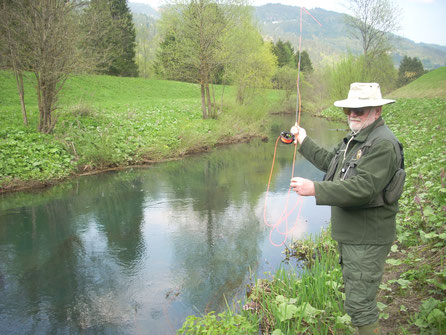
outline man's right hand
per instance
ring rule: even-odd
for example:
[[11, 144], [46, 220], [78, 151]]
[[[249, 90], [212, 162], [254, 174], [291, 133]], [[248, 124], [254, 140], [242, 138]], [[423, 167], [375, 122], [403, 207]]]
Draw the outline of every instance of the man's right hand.
[[293, 126], [290, 131], [295, 137], [299, 143], [300, 144], [302, 143], [307, 135], [306, 131], [304, 128], [297, 126]]

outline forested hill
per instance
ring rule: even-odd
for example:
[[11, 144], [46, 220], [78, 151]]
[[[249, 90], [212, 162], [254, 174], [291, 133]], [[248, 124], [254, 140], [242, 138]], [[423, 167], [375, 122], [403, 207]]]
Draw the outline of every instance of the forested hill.
[[[303, 35], [302, 48], [307, 50], [313, 63], [317, 65], [323, 62], [330, 62], [346, 52], [357, 54], [362, 51], [360, 42], [349, 37], [344, 23], [344, 14], [319, 8], [308, 10], [322, 25], [315, 22], [308, 14], [304, 13], [303, 22]], [[267, 4], [262, 6], [254, 7], [255, 13], [264, 38], [276, 42], [280, 39], [284, 41], [290, 41], [296, 50], [298, 45], [300, 7], [277, 4]], [[404, 55], [411, 57], [418, 57], [426, 69], [431, 69], [446, 66], [446, 46], [421, 43], [416, 43], [406, 38], [394, 36], [393, 44], [395, 48], [393, 57], [395, 65], [399, 64]], [[129, 6], [133, 13], [143, 14], [155, 18], [159, 18], [159, 13], [148, 5], [132, 3], [130, 1]]]
[[[303, 17], [303, 48], [308, 51], [312, 60], [317, 63], [325, 59], [329, 60], [335, 56], [349, 51], [356, 54], [361, 52], [362, 48], [360, 42], [349, 37], [344, 21], [344, 14], [319, 8], [315, 8], [308, 11], [323, 25], [321, 26], [312, 19], [309, 15], [304, 12]], [[255, 12], [262, 30], [263, 37], [276, 41], [279, 39], [290, 41], [294, 46], [298, 46], [299, 28], [300, 7], [277, 4], [268, 4], [263, 6], [255, 7]], [[411, 57], [418, 57], [422, 62], [426, 69], [431, 69], [446, 66], [446, 46], [437, 45], [422, 43], [416, 43], [406, 38], [398, 36], [393, 36], [393, 44], [395, 48], [394, 55], [395, 64], [399, 64], [404, 55]]]

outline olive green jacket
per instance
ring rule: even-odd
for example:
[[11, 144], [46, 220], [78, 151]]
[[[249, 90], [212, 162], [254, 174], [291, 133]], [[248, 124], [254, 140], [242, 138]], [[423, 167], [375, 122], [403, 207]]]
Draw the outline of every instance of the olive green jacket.
[[[317, 145], [312, 139], [307, 136], [299, 148], [299, 152], [314, 165], [326, 173], [329, 166], [333, 167], [333, 159], [337, 160], [331, 181], [314, 182], [316, 203], [320, 205], [331, 205], [332, 238], [339, 242], [351, 244], [388, 244], [395, 240], [396, 223], [395, 218], [398, 211], [398, 202], [391, 205], [384, 203], [376, 206], [376, 200], [382, 193], [394, 174], [399, 169], [395, 147], [393, 141], [397, 141], [395, 137], [385, 125], [381, 117], [372, 124], [362, 130], [356, 135], [350, 134], [331, 152]], [[376, 139], [366, 152], [362, 148], [370, 133], [376, 128], [382, 126], [386, 128], [385, 137]], [[343, 176], [351, 162], [354, 162], [355, 173]], [[339, 152], [348, 142], [353, 135], [354, 137], [348, 145], [344, 160], [344, 152]]]

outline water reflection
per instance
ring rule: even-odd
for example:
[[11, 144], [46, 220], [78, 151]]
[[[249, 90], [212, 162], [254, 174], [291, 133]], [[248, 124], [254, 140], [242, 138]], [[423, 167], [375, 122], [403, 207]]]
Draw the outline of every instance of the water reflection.
[[[187, 316], [225, 308], [224, 297], [229, 300], [241, 294], [251, 271], [259, 276], [265, 271], [273, 271], [281, 261], [281, 250], [269, 244], [269, 231], [263, 226], [263, 205], [274, 143], [253, 142], [219, 149], [208, 154], [156, 165], [148, 169], [106, 174], [82, 178], [41, 192], [16, 194], [0, 197], [0, 333], [16, 334], [39, 333], [148, 334], [173, 334]], [[292, 146], [282, 146], [279, 150], [268, 202], [268, 215], [273, 220], [281, 211], [291, 175]], [[297, 228], [292, 234], [297, 238], [308, 232], [317, 232], [328, 219], [328, 209], [315, 209], [314, 198], [304, 199]], [[322, 173], [300, 158], [296, 164], [296, 174], [313, 179], [321, 178]], [[340, 133], [326, 131], [318, 137], [328, 146], [340, 139]], [[329, 124], [319, 119], [308, 119], [307, 130], [328, 128]]]

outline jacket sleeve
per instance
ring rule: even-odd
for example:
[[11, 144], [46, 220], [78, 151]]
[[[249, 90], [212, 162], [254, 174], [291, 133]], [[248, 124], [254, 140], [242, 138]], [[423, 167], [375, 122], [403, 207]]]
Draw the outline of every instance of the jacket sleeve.
[[352, 207], [361, 206], [367, 204], [381, 192], [383, 191], [397, 169], [396, 155], [394, 146], [390, 141], [382, 140], [371, 146], [369, 152], [359, 159], [357, 167], [357, 174], [350, 178], [343, 180], [338, 179], [331, 181], [315, 182], [315, 191], [316, 203], [319, 205], [327, 205], [341, 207]]
[[335, 155], [341, 144], [331, 152], [323, 148], [318, 145], [307, 135], [299, 148], [299, 152], [311, 163], [319, 169], [326, 172], [330, 163], [332, 159]]

